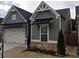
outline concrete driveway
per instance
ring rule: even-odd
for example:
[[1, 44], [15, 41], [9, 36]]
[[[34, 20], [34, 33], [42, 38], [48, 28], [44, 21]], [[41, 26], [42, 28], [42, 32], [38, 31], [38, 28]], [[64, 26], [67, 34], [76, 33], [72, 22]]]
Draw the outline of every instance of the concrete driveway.
[[[6, 43], [5, 41], [4, 46], [4, 51], [14, 48], [18, 46], [27, 46], [25, 44], [21, 44], [13, 43]], [[0, 43], [0, 47], [2, 48], [2, 43]], [[1, 50], [3, 49], [1, 49], [0, 52], [3, 52]]]

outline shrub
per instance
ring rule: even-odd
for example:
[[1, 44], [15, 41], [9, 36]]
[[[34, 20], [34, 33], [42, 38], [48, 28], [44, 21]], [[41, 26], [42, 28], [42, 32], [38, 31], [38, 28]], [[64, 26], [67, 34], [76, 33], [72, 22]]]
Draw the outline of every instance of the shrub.
[[65, 55], [65, 45], [64, 36], [62, 32], [62, 30], [60, 30], [58, 38], [57, 49], [58, 53], [62, 55]]

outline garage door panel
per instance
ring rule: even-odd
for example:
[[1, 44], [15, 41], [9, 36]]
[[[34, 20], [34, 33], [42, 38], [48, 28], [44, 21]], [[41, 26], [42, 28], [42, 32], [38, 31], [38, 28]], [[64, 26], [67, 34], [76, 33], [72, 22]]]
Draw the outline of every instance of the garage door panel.
[[5, 41], [8, 42], [21, 43], [26, 43], [24, 42], [25, 40], [25, 29], [23, 28], [8, 28], [10, 29], [5, 29], [5, 30], [4, 34], [5, 32], [4, 37]]

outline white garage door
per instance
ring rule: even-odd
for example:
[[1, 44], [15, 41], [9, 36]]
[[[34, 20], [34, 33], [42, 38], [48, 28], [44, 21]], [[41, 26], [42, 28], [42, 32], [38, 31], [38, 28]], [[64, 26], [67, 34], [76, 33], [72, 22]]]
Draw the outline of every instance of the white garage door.
[[5, 29], [4, 36], [4, 38], [6, 42], [19, 43], [25, 43], [25, 28], [7, 28], [9, 29]]

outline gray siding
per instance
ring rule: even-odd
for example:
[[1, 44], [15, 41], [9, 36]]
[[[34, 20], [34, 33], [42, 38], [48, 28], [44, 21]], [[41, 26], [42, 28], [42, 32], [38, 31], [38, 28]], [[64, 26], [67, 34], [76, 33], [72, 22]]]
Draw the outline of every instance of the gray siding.
[[[35, 19], [41, 19], [48, 18], [52, 18], [52, 16], [54, 21], [49, 27], [49, 40], [57, 41], [58, 37], [59, 27], [59, 18], [58, 20], [54, 18], [56, 17], [55, 16], [52, 12], [48, 11], [43, 11], [45, 12], [39, 12]], [[40, 37], [39, 33], [40, 35], [39, 30], [40, 30], [37, 25], [32, 25], [32, 41], [33, 39], [36, 40], [40, 40], [39, 37]]]
[[60, 28], [59, 26], [61, 25], [59, 25], [60, 21], [59, 19], [55, 19], [53, 23], [49, 26], [49, 40], [57, 41], [58, 39], [58, 35]]
[[[49, 29], [49, 40], [56, 41], [58, 40], [58, 36], [60, 29], [59, 25], [60, 27], [59, 23], [60, 25], [60, 20], [59, 19], [55, 19], [55, 15], [51, 12], [49, 11], [45, 11], [43, 12], [39, 12], [35, 18], [36, 19], [50, 18], [54, 17], [53, 18], [54, 22], [53, 20], [52, 24], [50, 24]], [[69, 38], [68, 37], [70, 29], [68, 28], [72, 25], [69, 25], [70, 19], [70, 13], [65, 14], [67, 15], [65, 19], [62, 18], [62, 29], [64, 36], [65, 40]], [[39, 30], [37, 26], [35, 25], [33, 25], [32, 30], [32, 39], [38, 39], [38, 41], [40, 36], [39, 35]]]
[[[6, 16], [5, 21], [6, 19], [6, 24], [11, 23], [18, 23], [23, 22], [24, 19], [19, 15], [17, 11], [13, 11], [15, 12], [11, 12]], [[16, 15], [16, 20], [12, 20], [12, 15]]]
[[37, 40], [39, 40], [39, 29], [37, 25], [32, 25], [32, 39]]
[[25, 29], [25, 38], [27, 38], [28, 33], [27, 30], [28, 32], [27, 26], [26, 24]]
[[39, 12], [35, 19], [40, 19], [49, 18], [53, 18], [51, 17], [56, 18], [53, 16], [55, 16], [52, 12], [48, 11], [43, 11], [45, 12]]
[[62, 28], [64, 36], [65, 41], [67, 38], [68, 40], [69, 32], [71, 31], [70, 27], [71, 29], [71, 24], [69, 24], [71, 20], [70, 19], [70, 15], [68, 14], [66, 19], [64, 19], [66, 20], [62, 19]]

